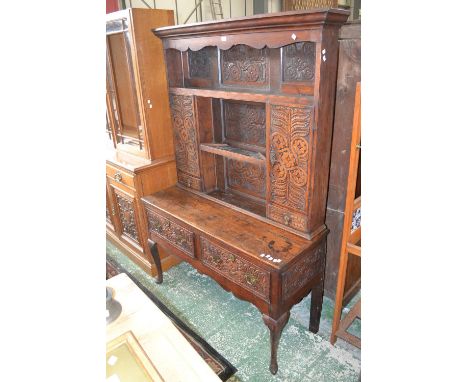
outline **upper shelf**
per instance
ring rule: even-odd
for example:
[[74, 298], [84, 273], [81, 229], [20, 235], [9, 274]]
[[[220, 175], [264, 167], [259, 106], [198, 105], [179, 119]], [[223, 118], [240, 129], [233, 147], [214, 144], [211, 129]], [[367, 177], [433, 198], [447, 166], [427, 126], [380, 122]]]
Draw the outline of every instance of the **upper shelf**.
[[265, 164], [265, 156], [258, 152], [254, 152], [230, 146], [231, 145], [225, 144], [209, 143], [200, 144], [200, 149], [203, 151], [208, 152], [219, 155], [232, 159], [241, 161], [248, 162], [255, 164]]
[[171, 94], [190, 96], [190, 95], [197, 96], [232, 100], [269, 103], [280, 103], [292, 104], [290, 103], [309, 106], [314, 103], [314, 96], [294, 95], [282, 95], [269, 93], [249, 92], [241, 92], [228, 90], [191, 88], [185, 88], [171, 87], [169, 89]]

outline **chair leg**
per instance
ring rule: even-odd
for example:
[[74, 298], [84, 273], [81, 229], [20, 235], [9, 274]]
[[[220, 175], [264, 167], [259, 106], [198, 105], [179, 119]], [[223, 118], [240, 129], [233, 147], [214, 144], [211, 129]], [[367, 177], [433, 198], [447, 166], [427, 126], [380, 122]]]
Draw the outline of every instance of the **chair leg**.
[[148, 238], [148, 243], [150, 250], [152, 256], [156, 266], [157, 271], [156, 282], [156, 283], [161, 284], [163, 281], [163, 276], [161, 262], [159, 252], [157, 248], [157, 244], [151, 240], [149, 239]]
[[282, 331], [284, 327], [288, 321], [290, 314], [289, 310], [277, 320], [274, 319], [264, 314], [262, 316], [264, 322], [270, 330], [270, 343], [271, 347], [270, 362], [270, 372], [274, 375], [278, 372], [277, 351]]

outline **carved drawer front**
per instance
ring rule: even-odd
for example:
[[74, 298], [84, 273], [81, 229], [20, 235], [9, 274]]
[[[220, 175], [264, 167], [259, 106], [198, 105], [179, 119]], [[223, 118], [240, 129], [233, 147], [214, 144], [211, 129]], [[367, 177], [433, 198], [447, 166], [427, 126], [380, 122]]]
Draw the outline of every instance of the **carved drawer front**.
[[158, 214], [148, 210], [146, 210], [149, 231], [154, 233], [167, 241], [191, 257], [195, 257], [194, 252], [194, 234], [176, 223]]
[[121, 184], [123, 184], [134, 189], [135, 189], [134, 178], [133, 176], [115, 167], [108, 165], [106, 167], [106, 173], [109, 178]]
[[200, 179], [195, 177], [190, 176], [180, 171], [177, 171], [178, 182], [184, 186], [188, 188], [194, 189], [200, 191], [202, 190], [202, 184]]
[[286, 300], [303, 287], [319, 274], [324, 274], [325, 258], [325, 243], [324, 243], [314, 249], [311, 253], [304, 257], [291, 267], [282, 277], [282, 301]]
[[205, 238], [201, 237], [201, 259], [202, 263], [217, 272], [221, 274], [231, 281], [252, 292], [264, 300], [268, 302], [270, 298], [270, 277], [269, 273], [252, 264], [243, 258], [224, 249], [212, 243]]
[[308, 232], [308, 222], [306, 216], [296, 213], [290, 211], [286, 209], [280, 208], [274, 205], [267, 205], [267, 216], [272, 220], [289, 227], [303, 232]]
[[120, 220], [122, 229], [122, 235], [123, 235], [131, 239], [140, 245], [141, 245], [136, 219], [136, 216], [134, 199], [120, 192], [114, 188], [115, 197], [118, 209], [118, 216]]

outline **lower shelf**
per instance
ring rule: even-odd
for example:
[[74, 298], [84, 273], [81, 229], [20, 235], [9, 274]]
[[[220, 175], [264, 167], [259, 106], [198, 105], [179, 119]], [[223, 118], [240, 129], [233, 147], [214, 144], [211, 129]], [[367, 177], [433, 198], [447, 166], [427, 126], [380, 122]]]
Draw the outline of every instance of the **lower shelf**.
[[221, 201], [228, 204], [250, 212], [260, 216], [265, 217], [266, 215], [266, 209], [265, 204], [256, 201], [250, 198], [234, 193], [227, 191], [223, 191], [217, 190], [207, 194], [209, 196], [213, 198]]

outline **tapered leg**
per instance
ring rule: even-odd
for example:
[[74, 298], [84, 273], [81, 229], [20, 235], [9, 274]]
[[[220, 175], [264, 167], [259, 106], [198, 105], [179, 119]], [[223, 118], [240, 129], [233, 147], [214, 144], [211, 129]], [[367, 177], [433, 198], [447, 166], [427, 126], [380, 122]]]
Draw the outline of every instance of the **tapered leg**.
[[277, 321], [268, 316], [263, 314], [262, 319], [263, 317], [264, 322], [268, 327], [270, 331], [270, 343], [271, 347], [270, 366], [270, 372], [274, 375], [278, 372], [277, 353], [278, 346], [282, 331], [284, 327], [288, 321], [290, 314], [289, 310], [281, 316]]
[[152, 256], [156, 266], [157, 271], [156, 282], [157, 283], [159, 284], [163, 282], [163, 276], [160, 257], [157, 247], [156, 243], [149, 239], [148, 238], [148, 243], [150, 250]]
[[319, 283], [312, 289], [311, 294], [310, 318], [309, 327], [309, 331], [316, 333], [319, 331], [320, 320], [323, 300], [324, 286], [324, 280], [322, 275]]

